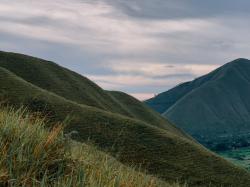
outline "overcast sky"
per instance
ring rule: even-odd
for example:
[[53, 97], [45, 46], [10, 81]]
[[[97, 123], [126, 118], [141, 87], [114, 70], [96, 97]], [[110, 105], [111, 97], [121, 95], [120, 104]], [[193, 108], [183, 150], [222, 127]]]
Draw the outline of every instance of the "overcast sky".
[[211, 0], [207, 1], [199, 0], [52, 0], [0, 0], [0, 50], [18, 52], [27, 54], [53, 61], [61, 65], [71, 69], [91, 79], [105, 89], [123, 91], [133, 95], [140, 99], [148, 98], [155, 94], [165, 91], [179, 83], [193, 79], [210, 71], [225, 63], [240, 57], [250, 59], [250, 0]]

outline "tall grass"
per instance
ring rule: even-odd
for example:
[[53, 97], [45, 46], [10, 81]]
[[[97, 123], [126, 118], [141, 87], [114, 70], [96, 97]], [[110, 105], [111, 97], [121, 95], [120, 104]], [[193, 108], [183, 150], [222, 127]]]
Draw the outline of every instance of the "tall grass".
[[49, 131], [45, 130], [43, 120], [36, 118], [34, 118], [22, 110], [17, 111], [11, 110], [1, 110], [0, 115], [0, 177], [1, 185], [18, 186], [43, 186], [53, 184], [56, 180], [60, 180], [66, 176], [70, 176], [75, 169], [74, 164], [67, 156], [68, 148], [65, 143], [67, 143], [63, 137], [62, 125], [57, 125]]
[[73, 142], [68, 138], [65, 138], [63, 134], [63, 125], [57, 124], [52, 128], [48, 130], [45, 126], [45, 121], [28, 114], [23, 110], [14, 111], [13, 109], [0, 109], [0, 186], [59, 186], [57, 187], [70, 186], [75, 187], [79, 186], [108, 187], [134, 187], [179, 186], [176, 184], [168, 184], [158, 179], [124, 166], [113, 158], [106, 155], [98, 151], [95, 147], [84, 144]]
[[101, 152], [94, 147], [89, 145], [76, 143], [77, 142], [72, 142], [72, 158], [76, 159], [84, 163], [85, 178], [87, 182], [90, 186], [101, 187], [105, 186], [110, 187], [169, 187], [181, 187], [177, 183], [171, 184], [165, 182], [159, 179], [154, 177], [138, 171], [133, 168], [125, 166], [113, 158]]

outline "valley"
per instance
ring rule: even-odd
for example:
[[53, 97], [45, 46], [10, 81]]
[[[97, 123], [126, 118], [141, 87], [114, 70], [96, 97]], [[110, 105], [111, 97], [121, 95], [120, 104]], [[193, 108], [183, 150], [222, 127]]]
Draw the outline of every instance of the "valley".
[[250, 147], [245, 147], [243, 148], [239, 148], [231, 150], [223, 151], [218, 151], [217, 153], [221, 156], [227, 159], [237, 165], [246, 168], [248, 170], [250, 170]]

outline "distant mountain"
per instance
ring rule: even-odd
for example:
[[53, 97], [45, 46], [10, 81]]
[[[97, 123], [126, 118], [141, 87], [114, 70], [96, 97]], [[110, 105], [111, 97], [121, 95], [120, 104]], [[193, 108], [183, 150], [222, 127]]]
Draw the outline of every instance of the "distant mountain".
[[23, 105], [33, 112], [39, 112], [47, 117], [49, 121], [55, 122], [62, 121], [69, 115], [68, 125], [66, 127], [66, 133], [74, 131], [79, 133], [72, 137], [79, 142], [85, 142], [90, 141], [101, 149], [118, 158], [121, 162], [130, 166], [139, 166], [148, 173], [156, 176], [168, 181], [184, 181], [193, 186], [250, 186], [250, 175], [247, 171], [232, 164], [211, 152], [206, 149], [189, 136], [174, 126], [168, 121], [139, 101], [125, 93], [105, 91], [95, 84], [86, 78], [54, 63], [31, 57], [19, 54], [0, 52], [0, 99], [1, 103], [19, 107]]
[[219, 68], [212, 72], [193, 81], [182, 84], [145, 102], [152, 108], [161, 113], [165, 117], [205, 145], [211, 148], [223, 148], [223, 146], [242, 146], [250, 144], [246, 138], [250, 133], [250, 61], [246, 59], [237, 59]]

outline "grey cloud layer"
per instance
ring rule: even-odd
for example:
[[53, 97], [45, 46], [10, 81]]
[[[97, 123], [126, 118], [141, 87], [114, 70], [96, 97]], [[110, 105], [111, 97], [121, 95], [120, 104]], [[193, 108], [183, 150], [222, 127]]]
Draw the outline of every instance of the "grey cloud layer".
[[207, 17], [218, 16], [227, 14], [231, 15], [241, 13], [248, 13], [249, 11], [250, 2], [246, 0], [218, 0], [220, 1], [212, 0], [208, 1], [192, 0], [153, 0], [155, 1], [149, 0], [107, 0], [105, 1], [114, 6], [128, 15], [132, 17], [136, 17], [148, 19], [169, 19], [202, 18]]
[[52, 60], [91, 78], [106, 89], [117, 89], [134, 94], [138, 97], [143, 98], [165, 90], [181, 82], [189, 80], [208, 72], [228, 61], [241, 57], [249, 58], [250, 43], [249, 30], [250, 32], [249, 13], [250, 2], [245, 0], [212, 0], [208, 1], [192, 0], [183, 1], [177, 0], [73, 0], [57, 0], [53, 1], [47, 0], [39, 1], [25, 0], [21, 2], [17, 0], [1, 0], [0, 5], [0, 49], [4, 50], [20, 52]]

